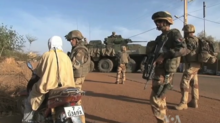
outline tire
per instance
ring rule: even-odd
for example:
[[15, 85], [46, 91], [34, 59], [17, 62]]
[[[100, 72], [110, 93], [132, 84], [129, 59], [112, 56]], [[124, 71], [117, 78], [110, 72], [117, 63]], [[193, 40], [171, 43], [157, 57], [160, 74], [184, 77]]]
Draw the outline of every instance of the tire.
[[92, 60], [90, 63], [90, 72], [93, 72], [94, 70], [94, 62]]
[[101, 72], [111, 72], [113, 68], [113, 63], [110, 59], [106, 58], [105, 59], [101, 59], [98, 63], [98, 70]]
[[132, 73], [136, 72], [136, 67], [137, 67], [136, 63], [132, 58], [128, 64], [127, 63], [126, 70], [127, 73]]

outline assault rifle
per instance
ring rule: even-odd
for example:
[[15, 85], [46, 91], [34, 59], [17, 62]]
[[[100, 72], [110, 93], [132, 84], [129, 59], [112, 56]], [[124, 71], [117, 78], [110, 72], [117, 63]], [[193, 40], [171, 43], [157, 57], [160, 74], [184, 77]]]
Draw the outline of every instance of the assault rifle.
[[148, 81], [153, 79], [154, 73], [155, 65], [154, 63], [159, 56], [164, 52], [164, 45], [168, 39], [167, 36], [164, 41], [162, 42], [164, 43], [160, 43], [156, 44], [156, 47], [155, 45], [153, 53], [149, 54], [147, 58], [145, 58], [144, 63], [144, 70], [142, 76], [142, 78], [147, 80], [146, 85], [145, 83], [144, 91], [147, 87], [147, 85]]
[[144, 90], [147, 88], [147, 84], [150, 79], [151, 81], [154, 75], [154, 71], [155, 67], [154, 63], [157, 57], [156, 53], [155, 53], [157, 46], [157, 44], [154, 51], [154, 53], [148, 55], [148, 57], [145, 57], [144, 64], [144, 70], [142, 76], [142, 78], [147, 80], [145, 85]]
[[[144, 68], [144, 72], [143, 73], [142, 78], [147, 80], [146, 84], [145, 85], [144, 89], [146, 89], [147, 85], [147, 82], [150, 80], [152, 80], [154, 73], [155, 65], [154, 63], [156, 60], [161, 54], [161, 53], [166, 52], [164, 48], [163, 47], [167, 40], [168, 40], [167, 36], [165, 40], [162, 44], [162, 46], [156, 45], [153, 53], [148, 56], [148, 59], [145, 58], [144, 64], [145, 64]], [[168, 90], [172, 89], [172, 85], [169, 80], [170, 76], [174, 76], [173, 75], [169, 73], [165, 73], [165, 79], [163, 84], [156, 86], [152, 87], [153, 90], [156, 94], [157, 98], [159, 98], [165, 94]], [[158, 48], [159, 46], [159, 50]]]

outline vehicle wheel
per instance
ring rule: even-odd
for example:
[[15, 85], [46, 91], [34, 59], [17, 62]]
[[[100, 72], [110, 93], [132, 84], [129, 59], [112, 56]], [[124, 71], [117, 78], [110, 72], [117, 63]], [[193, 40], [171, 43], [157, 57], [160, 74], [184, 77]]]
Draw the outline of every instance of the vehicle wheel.
[[98, 70], [101, 72], [111, 72], [113, 68], [113, 62], [109, 59], [105, 58], [107, 59], [101, 59], [98, 64]]
[[132, 58], [129, 63], [128, 63], [126, 67], [126, 71], [127, 73], [131, 73], [136, 72], [136, 66], [137, 68], [136, 63]]
[[94, 68], [94, 62], [92, 60], [90, 63], [90, 72], [93, 72]]

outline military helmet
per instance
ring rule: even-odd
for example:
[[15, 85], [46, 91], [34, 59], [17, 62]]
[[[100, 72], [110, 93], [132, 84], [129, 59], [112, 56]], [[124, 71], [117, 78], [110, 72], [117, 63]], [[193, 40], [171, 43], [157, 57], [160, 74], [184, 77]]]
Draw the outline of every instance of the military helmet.
[[115, 32], [112, 32], [112, 34], [115, 34]]
[[74, 38], [78, 38], [80, 40], [84, 38], [82, 34], [79, 30], [73, 30], [71, 31], [64, 37], [69, 41]]
[[187, 24], [183, 26], [185, 27], [182, 28], [182, 31], [190, 33], [194, 33], [195, 31], [195, 26], [191, 24]]
[[172, 15], [168, 12], [164, 11], [160, 11], [155, 13], [152, 15], [152, 20], [156, 21], [157, 20], [166, 20], [169, 22], [167, 23], [173, 24], [174, 23], [173, 20]]

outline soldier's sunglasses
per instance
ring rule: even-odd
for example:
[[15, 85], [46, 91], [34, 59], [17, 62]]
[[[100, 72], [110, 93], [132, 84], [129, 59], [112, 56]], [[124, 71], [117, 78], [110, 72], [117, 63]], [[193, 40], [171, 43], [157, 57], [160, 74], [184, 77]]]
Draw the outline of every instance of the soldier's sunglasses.
[[164, 22], [164, 20], [155, 20], [155, 23], [160, 23]]
[[71, 38], [67, 40], [70, 41], [74, 39], [78, 39], [76, 38]]

